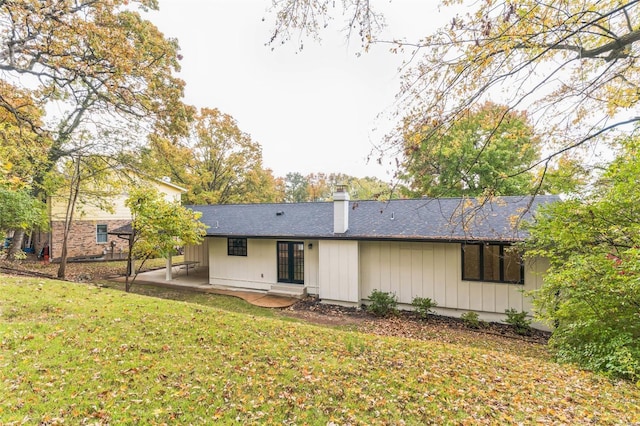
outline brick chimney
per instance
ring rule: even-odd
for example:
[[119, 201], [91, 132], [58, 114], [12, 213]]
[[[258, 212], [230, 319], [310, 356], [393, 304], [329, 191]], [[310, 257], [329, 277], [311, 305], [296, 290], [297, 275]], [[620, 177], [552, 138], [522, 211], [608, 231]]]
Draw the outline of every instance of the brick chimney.
[[333, 195], [334, 205], [334, 233], [341, 234], [347, 232], [349, 224], [349, 202], [350, 198], [345, 184], [338, 184], [336, 190]]

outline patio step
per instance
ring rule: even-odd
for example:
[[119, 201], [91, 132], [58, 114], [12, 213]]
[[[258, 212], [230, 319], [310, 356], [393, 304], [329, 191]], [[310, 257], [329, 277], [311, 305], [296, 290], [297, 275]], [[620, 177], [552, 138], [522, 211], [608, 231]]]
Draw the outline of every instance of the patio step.
[[306, 296], [307, 292], [305, 285], [287, 284], [273, 284], [267, 292], [268, 295], [284, 296], [298, 298], [302, 298]]

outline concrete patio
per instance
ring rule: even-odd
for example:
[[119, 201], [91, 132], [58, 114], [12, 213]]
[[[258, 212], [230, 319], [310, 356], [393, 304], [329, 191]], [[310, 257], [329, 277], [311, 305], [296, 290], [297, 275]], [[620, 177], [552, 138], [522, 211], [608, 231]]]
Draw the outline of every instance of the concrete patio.
[[[178, 267], [174, 267], [172, 273], [172, 280], [166, 280], [166, 270], [165, 268], [139, 273], [135, 280], [136, 285], [140, 284], [160, 287], [186, 290], [237, 297], [242, 299], [253, 305], [262, 307], [273, 308], [286, 308], [296, 303], [298, 299], [291, 297], [269, 295], [263, 292], [253, 291], [231, 290], [215, 286], [208, 283], [208, 271], [206, 267], [194, 268], [189, 268], [188, 275], [185, 269], [178, 269]], [[119, 277], [113, 280], [120, 282], [124, 282], [126, 277]]]

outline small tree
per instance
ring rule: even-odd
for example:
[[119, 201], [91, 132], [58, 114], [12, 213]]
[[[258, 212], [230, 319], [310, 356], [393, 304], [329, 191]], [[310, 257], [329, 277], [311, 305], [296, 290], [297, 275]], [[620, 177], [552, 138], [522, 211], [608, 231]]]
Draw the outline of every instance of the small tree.
[[83, 155], [79, 153], [61, 167], [61, 174], [57, 177], [57, 181], [60, 186], [57, 191], [61, 194], [57, 197], [63, 200], [65, 207], [64, 214], [62, 218], [63, 225], [60, 260], [57, 276], [63, 279], [66, 275], [66, 268], [68, 260], [68, 243], [76, 217], [82, 215], [84, 206], [91, 205], [107, 212], [113, 213], [112, 197], [122, 192], [122, 185], [117, 178], [117, 173], [114, 169], [118, 163], [109, 157], [98, 155]]
[[[11, 190], [0, 185], [0, 231], [15, 230], [26, 230], [34, 228], [47, 229], [48, 223], [45, 204], [35, 198], [25, 189], [19, 190]], [[16, 259], [18, 253], [10, 251], [7, 257], [11, 260]], [[12, 245], [18, 249], [20, 245]]]
[[[164, 199], [158, 191], [152, 188], [144, 187], [131, 189], [129, 197], [125, 203], [132, 213], [132, 233], [129, 240], [128, 271], [132, 270], [131, 266], [134, 257], [142, 260], [141, 267], [147, 259], [157, 256], [168, 257], [174, 254], [176, 246], [201, 243], [205, 234], [205, 225], [198, 220], [201, 214], [181, 206], [178, 202], [170, 202]], [[137, 273], [130, 282], [128, 273], [125, 282], [125, 288], [128, 293]]]
[[534, 302], [538, 317], [554, 328], [550, 344], [560, 360], [576, 363], [586, 368], [636, 380], [640, 377], [640, 276], [640, 193], [637, 189], [640, 182], [640, 140], [631, 140], [623, 142], [623, 152], [606, 170], [587, 197], [550, 205], [539, 212], [536, 223], [530, 227], [530, 237], [527, 242], [527, 257], [541, 256], [549, 259], [550, 265], [542, 287], [534, 293]]

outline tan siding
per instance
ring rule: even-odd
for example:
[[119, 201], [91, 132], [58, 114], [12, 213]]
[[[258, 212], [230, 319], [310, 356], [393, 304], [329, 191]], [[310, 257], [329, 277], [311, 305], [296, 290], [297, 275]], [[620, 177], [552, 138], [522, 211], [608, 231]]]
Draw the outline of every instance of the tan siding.
[[502, 313], [510, 307], [509, 298], [509, 288], [512, 285], [500, 283], [495, 285], [495, 312]]
[[[131, 220], [130, 210], [123, 204], [127, 197], [123, 195], [110, 197], [106, 201], [113, 210], [113, 211], [104, 210], [93, 204], [78, 202], [74, 213], [74, 218], [81, 220]], [[66, 216], [66, 199], [57, 197], [50, 198], [52, 220], [63, 220]]]
[[[543, 273], [549, 268], [549, 263], [547, 259], [538, 258], [525, 264], [525, 285], [523, 290], [526, 292], [538, 289], [543, 285]], [[525, 297], [523, 300], [522, 310], [528, 312], [532, 312], [531, 298]]]
[[379, 286], [378, 290], [387, 292], [391, 291], [390, 280], [391, 282], [391, 252], [389, 244], [381, 244], [379, 247], [380, 253], [379, 257], [380, 261], [379, 280]]
[[438, 244], [445, 253], [443, 267], [445, 276], [444, 283], [446, 290], [446, 295], [445, 306], [458, 309], [459, 308], [458, 295], [459, 288], [458, 290], [460, 271], [460, 250], [458, 244]]
[[482, 311], [495, 312], [496, 306], [496, 295], [495, 290], [496, 284], [492, 283], [471, 282], [471, 284], [477, 285], [482, 288]]
[[411, 254], [412, 250], [410, 248], [401, 246], [399, 253], [399, 257], [400, 271], [395, 292], [399, 300], [412, 300], [411, 296], [413, 284], [412, 281], [412, 269], [413, 271], [412, 262], [413, 258]]
[[446, 275], [445, 271], [446, 267], [446, 255], [443, 244], [434, 244], [434, 261], [433, 263], [434, 267], [433, 271], [434, 277], [434, 300], [437, 301], [438, 305], [447, 306], [446, 293]]
[[434, 254], [433, 245], [429, 244], [424, 246], [422, 253], [422, 273], [423, 281], [421, 287], [423, 291], [415, 294], [421, 294], [421, 297], [428, 297], [435, 301], [435, 285], [434, 262]]
[[461, 280], [461, 252], [459, 244], [447, 243], [360, 242], [360, 258], [361, 296], [366, 299], [374, 289], [395, 292], [400, 303], [409, 305], [414, 297], [428, 297], [437, 302], [439, 307], [463, 311], [469, 310], [503, 315], [505, 309], [512, 308], [531, 312], [530, 301], [524, 297], [522, 290], [538, 289], [542, 282], [542, 271], [546, 270], [547, 261], [531, 262], [527, 265], [525, 279], [526, 285], [465, 281]]
[[469, 305], [468, 309], [474, 311], [483, 311], [483, 297], [484, 289], [482, 285], [473, 285], [476, 283], [471, 282], [467, 282], [469, 289]]
[[389, 263], [388, 267], [389, 273], [389, 284], [388, 291], [393, 293], [400, 297], [400, 271], [397, 270], [398, 265], [401, 265], [400, 258], [400, 244], [395, 244], [390, 246], [389, 255]]
[[423, 274], [424, 270], [423, 263], [423, 253], [418, 247], [414, 247], [410, 252], [412, 266], [410, 270], [411, 282], [411, 294], [423, 294], [423, 287], [424, 279]]
[[[271, 239], [247, 239], [247, 256], [227, 256], [227, 238], [217, 237], [207, 237], [209, 253], [208, 257], [209, 267], [209, 280], [210, 284], [258, 290], [269, 290], [273, 284], [277, 284], [277, 240]], [[318, 241], [304, 241], [304, 284], [310, 294], [317, 294], [318, 288], [319, 263], [318, 258], [319, 246]], [[313, 245], [312, 249], [308, 248], [309, 242]]]
[[[304, 258], [305, 286], [309, 294], [318, 295], [319, 266], [319, 244], [317, 240], [307, 240], [304, 245], [305, 247]], [[312, 248], [309, 250], [309, 244], [312, 244]]]
[[[74, 213], [74, 218], [78, 220], [126, 220], [131, 218], [130, 211], [125, 202], [128, 197], [128, 192], [125, 190], [122, 194], [106, 197], [100, 202], [109, 206], [113, 211], [105, 210], [99, 207], [95, 201], [89, 201], [85, 203], [80, 200], [76, 203], [76, 207]], [[149, 185], [157, 190], [164, 195], [164, 199], [168, 201], [180, 201], [181, 195], [181, 191], [173, 186], [157, 181], [145, 181], [139, 185]], [[67, 201], [67, 197], [58, 195], [50, 198], [49, 202], [51, 215], [52, 220], [64, 220], [66, 215]]]
[[462, 281], [458, 282], [458, 301], [457, 308], [462, 309], [469, 310], [471, 305], [470, 300], [470, 287], [471, 283]]
[[521, 286], [507, 285], [508, 293], [508, 307], [504, 309], [513, 308], [517, 310], [517, 311], [521, 311], [523, 307], [523, 295], [522, 291], [523, 289]]
[[356, 303], [360, 303], [359, 284], [359, 266], [358, 245], [358, 241], [335, 241], [323, 240], [319, 242], [319, 295], [321, 299]]

